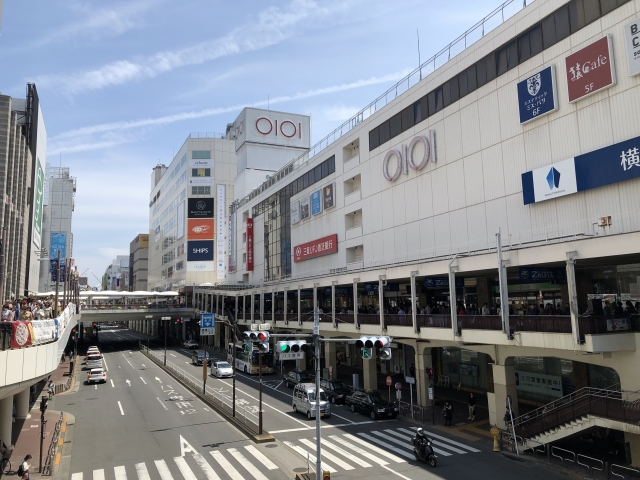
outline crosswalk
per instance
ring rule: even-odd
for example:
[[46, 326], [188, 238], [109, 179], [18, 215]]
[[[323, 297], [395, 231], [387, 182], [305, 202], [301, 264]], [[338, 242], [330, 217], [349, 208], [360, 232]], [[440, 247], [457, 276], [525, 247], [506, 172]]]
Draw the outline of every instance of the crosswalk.
[[282, 474], [277, 474], [279, 467], [275, 464], [253, 445], [247, 445], [243, 447], [231, 448], [224, 451], [214, 450], [208, 452], [208, 456], [199, 453], [177, 457], [168, 460], [162, 459], [147, 463], [143, 462], [132, 465], [122, 465], [113, 467], [113, 475], [110, 469], [96, 469], [89, 472], [76, 472], [71, 475], [71, 480], [196, 480], [200, 479], [213, 480], [268, 480], [276, 478], [282, 478]]
[[[410, 460], [415, 460], [411, 438], [415, 437], [416, 428], [396, 428], [377, 431], [361, 432], [353, 434], [329, 435], [321, 439], [322, 451], [322, 469], [335, 473], [341, 470], [346, 471], [353, 470], [357, 468], [369, 468], [375, 465], [380, 465], [384, 466], [396, 463], [404, 463]], [[430, 438], [436, 455], [446, 457], [480, 452], [480, 450], [465, 444], [425, 430], [425, 434]], [[308, 439], [301, 439], [296, 442], [288, 441], [283, 442], [292, 450], [311, 463], [315, 464], [316, 460], [315, 454], [316, 450], [315, 437]]]

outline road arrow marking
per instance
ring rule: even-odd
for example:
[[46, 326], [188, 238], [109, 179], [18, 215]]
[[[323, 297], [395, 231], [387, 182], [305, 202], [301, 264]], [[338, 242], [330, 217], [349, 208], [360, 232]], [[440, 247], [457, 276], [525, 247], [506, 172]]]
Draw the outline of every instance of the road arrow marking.
[[157, 377], [155, 377], [155, 381], [156, 380], [161, 383], [162, 383], [162, 380]]
[[126, 382], [128, 386], [131, 386], [131, 384], [130, 380], [127, 379]]
[[141, 365], [143, 366], [141, 367], [146, 368], [146, 365], [144, 364]]

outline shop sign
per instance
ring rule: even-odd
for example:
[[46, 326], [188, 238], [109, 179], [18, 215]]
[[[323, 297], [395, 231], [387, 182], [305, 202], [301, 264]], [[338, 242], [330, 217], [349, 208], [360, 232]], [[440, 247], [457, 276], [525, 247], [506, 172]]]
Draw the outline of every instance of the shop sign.
[[253, 256], [254, 252], [253, 245], [253, 218], [247, 218], [246, 222], [247, 252], [247, 260], [246, 271], [253, 271], [254, 265], [254, 260]]
[[519, 279], [526, 282], [537, 281], [541, 282], [548, 281], [552, 283], [556, 283], [566, 284], [566, 270], [563, 268], [543, 268], [523, 267], [519, 267]]
[[[429, 130], [429, 138], [419, 135], [413, 138], [408, 145], [401, 145], [400, 150], [396, 149], [389, 150], [384, 156], [382, 164], [383, 175], [385, 179], [391, 182], [395, 181], [402, 173], [408, 176], [408, 168], [418, 171], [425, 167], [429, 160], [436, 162], [435, 143], [435, 130]], [[423, 144], [423, 152], [420, 158], [414, 157], [414, 149], [417, 144]], [[395, 158], [395, 170], [389, 171], [391, 161]]]
[[13, 321], [12, 324], [11, 349], [18, 349], [24, 347], [30, 346], [32, 343], [34, 335], [33, 334], [33, 329], [30, 321]]
[[310, 194], [311, 214], [316, 215], [322, 212], [322, 190], [318, 190]]
[[213, 207], [214, 202], [213, 198], [188, 198], [188, 218], [213, 218]]
[[324, 210], [327, 210], [335, 206], [335, 183], [331, 183], [322, 188], [323, 194], [323, 198]]
[[[338, 296], [352, 296], [353, 294], [353, 288], [351, 287], [340, 287], [336, 286], [335, 289], [335, 295]], [[324, 295], [327, 297], [331, 297], [331, 287], [325, 287], [324, 291]]]
[[517, 83], [517, 87], [520, 119], [521, 125], [554, 111], [558, 109], [558, 103], [556, 91], [555, 70], [555, 66], [550, 66]]
[[60, 258], [65, 260], [66, 256], [66, 232], [50, 232], [50, 256], [56, 258], [57, 258], [57, 253], [60, 252]]
[[551, 396], [557, 397], [559, 398], [563, 396], [562, 391], [562, 384], [561, 377], [536, 373], [517, 371], [515, 372], [516, 382], [516, 388], [520, 390]]
[[[369, 282], [365, 284], [365, 292], [370, 293], [377, 293], [379, 290], [379, 282]], [[399, 292], [400, 288], [399, 287], [399, 283], [388, 283], [385, 285], [383, 285], [383, 292]]]
[[[449, 277], [445, 276], [441, 277], [425, 277], [424, 286], [427, 288], [449, 288]], [[464, 278], [460, 277], [456, 277], [455, 280], [456, 288], [460, 288], [464, 287]]]
[[300, 262], [309, 259], [329, 254], [336, 253], [338, 250], [338, 243], [337, 234], [328, 236], [294, 247], [294, 262]]
[[197, 262], [193, 261], [189, 261], [187, 264], [187, 272], [214, 272], [214, 261], [203, 261]]
[[223, 184], [217, 184], [217, 190], [216, 235], [217, 250], [216, 254], [217, 268], [217, 278], [224, 278], [226, 267], [226, 253], [225, 249], [226, 245], [226, 220], [227, 218], [225, 213], [226, 201], [226, 186]]
[[307, 197], [301, 199], [300, 202], [300, 216], [302, 220], [304, 220], [310, 217], [310, 199], [307, 195]]
[[625, 26], [625, 37], [627, 54], [629, 71], [630, 76], [634, 76], [640, 73], [640, 17], [629, 24]]
[[197, 240], [195, 241], [188, 241], [187, 262], [197, 261], [213, 261], [214, 257], [214, 240]]
[[627, 180], [640, 177], [640, 136], [560, 162], [522, 174], [523, 200], [525, 205], [538, 202]]
[[571, 103], [581, 99], [614, 85], [616, 81], [611, 36], [607, 35], [565, 58], [565, 65], [568, 88], [569, 102]]
[[300, 202], [298, 201], [293, 201], [290, 206], [291, 224], [294, 225], [300, 222]]
[[188, 219], [188, 240], [210, 240], [214, 239], [214, 219]]
[[213, 162], [215, 162], [211, 159], [197, 159], [195, 160], [189, 160], [189, 168], [192, 169], [210, 169], [214, 167]]
[[213, 185], [213, 179], [210, 177], [190, 177], [188, 180], [188, 184], [191, 186], [208, 186]]
[[45, 179], [43, 170], [39, 158], [36, 158], [36, 170], [35, 193], [34, 198], [35, 198], [33, 214], [33, 242], [36, 248], [40, 248], [42, 227], [43, 211], [43, 200]]

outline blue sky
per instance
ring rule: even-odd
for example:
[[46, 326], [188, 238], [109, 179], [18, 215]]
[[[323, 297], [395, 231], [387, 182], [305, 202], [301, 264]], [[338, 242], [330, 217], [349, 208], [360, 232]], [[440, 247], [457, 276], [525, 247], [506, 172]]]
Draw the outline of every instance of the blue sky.
[[[74, 255], [80, 272], [90, 268], [99, 278], [116, 254], [127, 254], [133, 237], [148, 230], [148, 201], [151, 169], [158, 163], [169, 163], [190, 132], [224, 132], [226, 124], [232, 122], [243, 106], [260, 105], [269, 98], [274, 109], [312, 115], [313, 143], [361, 109], [418, 65], [416, 28], [419, 32], [423, 62], [499, 5], [501, 0], [404, 0], [384, 1], [362, 0], [221, 1], [213, 0], [131, 0], [121, 1], [41, 0], [33, 2], [5, 0], [0, 37], [0, 93], [23, 98], [27, 81], [37, 84], [48, 135], [48, 163], [69, 167], [77, 182], [76, 206], [73, 219]], [[98, 282], [87, 272], [92, 286]]]

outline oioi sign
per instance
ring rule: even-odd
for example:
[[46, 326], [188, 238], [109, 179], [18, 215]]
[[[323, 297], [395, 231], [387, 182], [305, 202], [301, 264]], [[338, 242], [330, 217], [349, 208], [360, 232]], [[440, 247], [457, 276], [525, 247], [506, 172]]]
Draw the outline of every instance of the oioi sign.
[[[401, 173], [408, 174], [408, 168], [418, 171], [425, 167], [429, 160], [436, 162], [435, 139], [435, 130], [429, 130], [428, 134], [430, 138], [420, 135], [413, 138], [408, 145], [401, 145], [400, 150], [396, 149], [389, 150], [384, 156], [382, 164], [383, 175], [386, 180], [393, 182], [399, 177]], [[421, 158], [414, 158], [414, 149], [419, 144], [423, 145], [423, 150]], [[395, 170], [391, 172], [389, 170], [390, 162], [394, 157], [396, 161]]]

